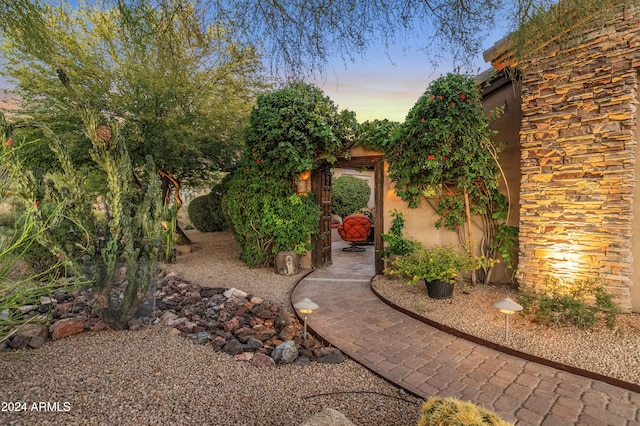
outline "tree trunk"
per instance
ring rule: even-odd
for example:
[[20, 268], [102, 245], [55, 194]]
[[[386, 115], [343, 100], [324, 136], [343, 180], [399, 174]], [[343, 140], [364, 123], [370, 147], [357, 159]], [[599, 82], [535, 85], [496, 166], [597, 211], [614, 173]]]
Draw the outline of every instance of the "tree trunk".
[[[177, 204], [177, 211], [179, 211], [182, 205], [182, 201], [180, 197], [180, 183], [167, 172], [158, 168], [158, 173], [161, 177], [162, 181], [162, 189], [163, 205], [168, 206], [171, 200], [171, 184], [174, 188], [174, 198]], [[192, 240], [191, 240], [181, 228], [179, 224], [176, 223], [176, 231], [180, 236], [179, 244], [193, 244]]]
[[[466, 188], [464, 188], [464, 197], [466, 218], [467, 228], [467, 244], [470, 256], [473, 260], [474, 257], [473, 246], [472, 224], [471, 221], [470, 206], [468, 192]], [[476, 270], [471, 270], [471, 277], [472, 285], [476, 286], [477, 282]]]

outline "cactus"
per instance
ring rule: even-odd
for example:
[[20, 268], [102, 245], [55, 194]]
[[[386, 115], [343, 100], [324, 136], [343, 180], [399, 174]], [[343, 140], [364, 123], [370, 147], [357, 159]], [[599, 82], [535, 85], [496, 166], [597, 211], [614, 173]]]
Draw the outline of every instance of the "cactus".
[[156, 272], [162, 244], [162, 200], [159, 181], [152, 158], [148, 157], [145, 172], [146, 182], [141, 182], [134, 176], [130, 158], [117, 124], [99, 125], [101, 117], [97, 112], [81, 106], [80, 113], [88, 137], [92, 143], [91, 158], [106, 176], [107, 190], [104, 196], [103, 215], [98, 214], [92, 206], [96, 199], [88, 192], [83, 175], [73, 164], [64, 143], [45, 125], [24, 120], [10, 124], [0, 119], [0, 129], [7, 139], [15, 128], [37, 128], [47, 137], [48, 145], [60, 163], [61, 173], [38, 176], [21, 166], [20, 160], [11, 149], [4, 163], [14, 177], [16, 195], [28, 205], [37, 205], [33, 215], [37, 223], [44, 223], [51, 206], [59, 206], [60, 212], [54, 216], [55, 221], [38, 234], [37, 242], [48, 249], [72, 273], [84, 275], [93, 282], [93, 291], [97, 310], [106, 322], [114, 328], [124, 328], [139, 307]]
[[431, 397], [422, 405], [418, 421], [416, 426], [444, 425], [453, 426], [479, 426], [486, 425], [505, 426], [513, 424], [503, 420], [494, 413], [484, 408], [478, 406], [470, 402], [458, 400], [454, 398], [449, 398]]

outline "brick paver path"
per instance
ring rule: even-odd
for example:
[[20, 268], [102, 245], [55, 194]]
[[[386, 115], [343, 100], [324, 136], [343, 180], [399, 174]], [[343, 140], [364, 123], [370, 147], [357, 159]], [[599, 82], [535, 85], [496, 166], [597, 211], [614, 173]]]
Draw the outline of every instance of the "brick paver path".
[[506, 420], [522, 425], [640, 425], [640, 394], [601, 382], [585, 378], [499, 352], [447, 334], [399, 312], [379, 300], [369, 289], [371, 274], [336, 272], [329, 269], [315, 271], [300, 282], [292, 294], [293, 303], [307, 296], [321, 307], [307, 319], [310, 329], [352, 358], [371, 370], [413, 393], [425, 398], [433, 395], [457, 397], [490, 408]]

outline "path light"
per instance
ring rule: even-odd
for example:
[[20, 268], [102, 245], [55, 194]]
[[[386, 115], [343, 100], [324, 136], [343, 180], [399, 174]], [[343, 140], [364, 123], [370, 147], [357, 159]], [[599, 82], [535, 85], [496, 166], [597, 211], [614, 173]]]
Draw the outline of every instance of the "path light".
[[523, 309], [523, 307], [514, 301], [510, 298], [506, 298], [502, 300], [494, 303], [493, 302], [493, 306], [497, 308], [501, 313], [505, 314], [505, 341], [508, 341], [509, 320], [509, 316]]
[[307, 316], [311, 314], [314, 309], [318, 309], [320, 307], [316, 303], [312, 302], [309, 298], [305, 298], [300, 301], [294, 304], [294, 308], [298, 310], [300, 314], [304, 315], [304, 331], [303, 338], [306, 339], [307, 331]]

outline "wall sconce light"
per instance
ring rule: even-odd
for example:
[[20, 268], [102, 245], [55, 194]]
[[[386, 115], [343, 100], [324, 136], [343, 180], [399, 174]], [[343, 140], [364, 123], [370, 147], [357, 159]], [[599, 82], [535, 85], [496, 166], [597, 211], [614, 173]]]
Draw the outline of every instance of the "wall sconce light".
[[311, 314], [314, 310], [319, 308], [319, 306], [308, 298], [305, 298], [300, 301], [294, 304], [294, 308], [298, 310], [304, 317], [304, 330], [303, 339], [306, 339], [307, 333], [307, 316]]
[[524, 308], [510, 298], [506, 298], [502, 300], [494, 303], [493, 302], [493, 306], [497, 308], [501, 313], [505, 314], [505, 341], [508, 341], [509, 320], [509, 316], [520, 311]]
[[299, 175], [297, 182], [296, 180], [297, 192], [300, 195], [307, 193], [309, 191], [308, 184], [311, 176], [311, 172], [312, 171], [308, 170], [303, 172]]
[[299, 177], [299, 180], [303, 181], [307, 181], [310, 179], [311, 175], [311, 171], [309, 170], [302, 172]]

